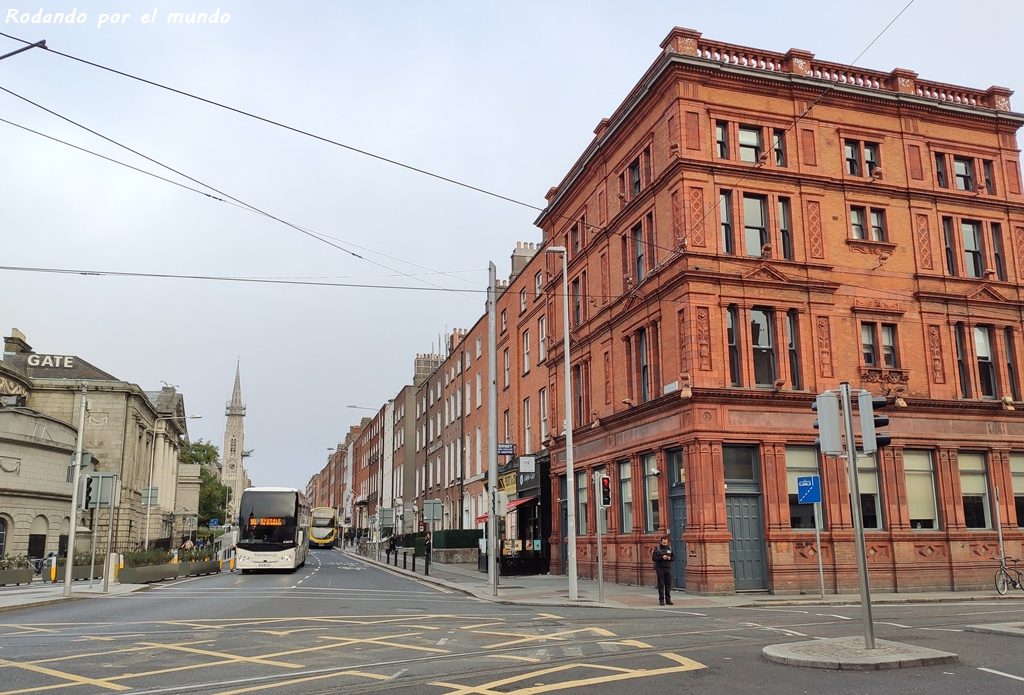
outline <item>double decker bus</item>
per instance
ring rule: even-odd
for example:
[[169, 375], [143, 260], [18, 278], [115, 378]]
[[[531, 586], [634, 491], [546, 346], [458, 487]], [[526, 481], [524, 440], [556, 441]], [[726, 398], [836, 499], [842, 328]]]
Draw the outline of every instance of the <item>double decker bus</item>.
[[243, 490], [239, 503], [238, 538], [236, 545], [236, 567], [246, 574], [254, 570], [297, 569], [305, 564], [308, 549], [309, 507], [304, 494], [296, 489], [277, 487], [254, 487]]
[[332, 548], [336, 546], [338, 535], [338, 524], [337, 511], [331, 507], [316, 507], [311, 510], [309, 536], [309, 548]]

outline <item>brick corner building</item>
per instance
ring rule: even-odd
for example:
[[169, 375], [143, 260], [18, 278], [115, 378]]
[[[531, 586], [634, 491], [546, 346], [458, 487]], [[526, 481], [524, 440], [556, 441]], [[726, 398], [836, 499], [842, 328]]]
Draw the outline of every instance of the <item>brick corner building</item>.
[[[845, 461], [818, 453], [810, 408], [814, 395], [846, 383], [887, 399], [893, 444], [859, 462], [858, 477], [871, 586], [889, 592], [987, 587], [999, 559], [1001, 534], [1007, 556], [1024, 552], [1024, 408], [1021, 404], [1024, 297], [1024, 200], [1016, 135], [1024, 115], [1011, 112], [1007, 88], [979, 90], [927, 81], [906, 69], [881, 72], [821, 61], [807, 51], [774, 52], [711, 41], [691, 30], [675, 28], [662, 44], [663, 51], [614, 113], [599, 123], [594, 139], [549, 197], [538, 221], [545, 245], [567, 248], [575, 480], [566, 482], [564, 432], [552, 440], [552, 499], [565, 500], [565, 485], [575, 485], [578, 572], [596, 577], [596, 512], [591, 473], [610, 474], [614, 493], [604, 536], [605, 577], [618, 582], [653, 583], [650, 549], [667, 529], [676, 549], [676, 584], [708, 594], [757, 589], [781, 593], [818, 591], [814, 507], [797, 504], [797, 477], [820, 474], [822, 486], [821, 552], [827, 592], [856, 592], [857, 564]], [[563, 423], [562, 266], [557, 255], [538, 253], [535, 261], [546, 265], [548, 403], [553, 423]], [[565, 562], [565, 509], [552, 510], [552, 572]]]

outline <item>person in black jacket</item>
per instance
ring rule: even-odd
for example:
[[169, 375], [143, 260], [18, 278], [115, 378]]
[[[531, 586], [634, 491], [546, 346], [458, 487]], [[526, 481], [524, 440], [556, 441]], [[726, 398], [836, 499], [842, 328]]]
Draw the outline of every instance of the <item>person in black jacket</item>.
[[673, 605], [671, 600], [672, 574], [672, 566], [673, 554], [670, 545], [670, 536], [666, 534], [661, 536], [659, 545], [654, 548], [652, 557], [657, 577], [657, 582], [660, 605]]

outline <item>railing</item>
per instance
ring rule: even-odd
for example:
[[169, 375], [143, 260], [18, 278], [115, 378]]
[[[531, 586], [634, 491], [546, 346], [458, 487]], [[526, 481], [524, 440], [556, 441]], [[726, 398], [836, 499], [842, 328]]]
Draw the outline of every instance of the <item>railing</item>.
[[888, 73], [818, 60], [809, 52], [793, 49], [785, 54], [703, 39], [698, 31], [676, 28], [663, 45], [667, 50], [733, 65], [768, 71], [803, 75], [839, 84], [909, 94], [946, 103], [1001, 110], [1010, 110], [1009, 100], [1010, 92], [1001, 88], [978, 90], [922, 80], [912, 71], [900, 69]]

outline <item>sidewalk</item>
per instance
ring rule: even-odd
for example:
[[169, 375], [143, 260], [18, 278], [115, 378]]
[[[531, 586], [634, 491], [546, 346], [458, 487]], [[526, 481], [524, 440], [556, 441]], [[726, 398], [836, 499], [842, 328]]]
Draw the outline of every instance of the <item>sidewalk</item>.
[[103, 579], [95, 580], [91, 589], [88, 581], [79, 580], [72, 582], [71, 597], [64, 597], [65, 582], [55, 582], [36, 580], [27, 585], [8, 586], [0, 587], [0, 613], [31, 605], [51, 603], [80, 599], [118, 596], [150, 588], [144, 584], [121, 584], [115, 581], [110, 582], [107, 593], [103, 593]]

